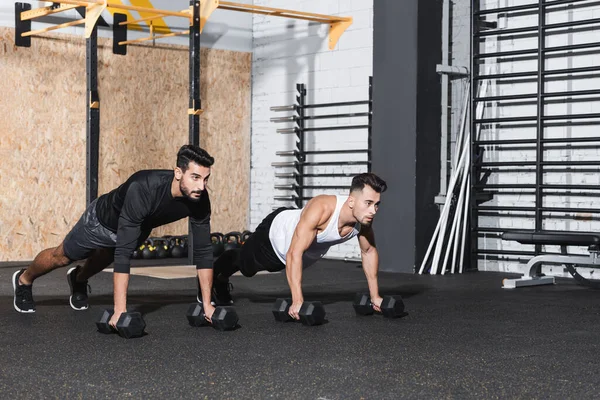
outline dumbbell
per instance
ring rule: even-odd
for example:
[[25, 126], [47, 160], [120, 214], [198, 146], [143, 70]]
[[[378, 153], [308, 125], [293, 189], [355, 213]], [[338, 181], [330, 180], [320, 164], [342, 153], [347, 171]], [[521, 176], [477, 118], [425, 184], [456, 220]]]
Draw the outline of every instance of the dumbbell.
[[[383, 296], [383, 300], [380, 307], [384, 317], [389, 318], [396, 318], [403, 315], [405, 307], [403, 302], [401, 296], [397, 295], [389, 296]], [[353, 303], [353, 307], [357, 315], [361, 315], [365, 316], [375, 314], [370, 299], [370, 295], [367, 293], [357, 293]]]
[[[313, 302], [303, 302], [299, 312], [300, 321], [307, 326], [320, 325], [324, 323], [326, 313], [322, 304], [318, 300]], [[293, 299], [288, 299], [278, 298], [274, 304], [272, 311], [276, 321], [285, 322], [294, 320], [288, 313]]]
[[[211, 320], [213, 328], [214, 328], [220, 331], [232, 330], [237, 326], [239, 319], [234, 307], [224, 306], [226, 307], [216, 307]], [[194, 327], [199, 327], [209, 325], [209, 323], [206, 319], [202, 304], [198, 303], [193, 303], [189, 305], [186, 316], [190, 325]]]
[[105, 309], [100, 318], [96, 323], [97, 328], [99, 332], [106, 334], [118, 333], [121, 337], [129, 339], [130, 338], [135, 338], [143, 336], [146, 324], [139, 312], [130, 312], [122, 313], [119, 318], [116, 325], [116, 331], [109, 323], [114, 313], [114, 309]]

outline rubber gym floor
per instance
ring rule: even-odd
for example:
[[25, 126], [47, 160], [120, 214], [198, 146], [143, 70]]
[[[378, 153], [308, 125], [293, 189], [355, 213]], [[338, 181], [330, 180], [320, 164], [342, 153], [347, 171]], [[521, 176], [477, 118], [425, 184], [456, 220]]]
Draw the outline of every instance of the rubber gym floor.
[[129, 340], [96, 332], [94, 323], [104, 308], [112, 304], [112, 273], [101, 273], [91, 279], [90, 310], [76, 313], [69, 306], [66, 269], [52, 272], [36, 281], [34, 286], [37, 314], [19, 314], [13, 310], [11, 277], [16, 268], [0, 268], [1, 321], [0, 392], [2, 398], [64, 398], [313, 399], [556, 398], [598, 398], [600, 340], [600, 292], [578, 286], [570, 280], [558, 280], [556, 285], [510, 290], [501, 289], [501, 281], [507, 274], [477, 272], [448, 276], [426, 276], [380, 273], [381, 294], [402, 294], [408, 315], [391, 321], [380, 316], [357, 317], [351, 306], [354, 293], [366, 289], [366, 280], [355, 264], [324, 260], [304, 272], [305, 300], [322, 300], [327, 312], [327, 324], [310, 328], [297, 323], [277, 323], [270, 312], [273, 301], [288, 294], [284, 273], [232, 278], [240, 328], [230, 332], [188, 326], [185, 316], [187, 304], [196, 300], [194, 278], [166, 280], [133, 275], [130, 282], [129, 307], [144, 313], [148, 335]]

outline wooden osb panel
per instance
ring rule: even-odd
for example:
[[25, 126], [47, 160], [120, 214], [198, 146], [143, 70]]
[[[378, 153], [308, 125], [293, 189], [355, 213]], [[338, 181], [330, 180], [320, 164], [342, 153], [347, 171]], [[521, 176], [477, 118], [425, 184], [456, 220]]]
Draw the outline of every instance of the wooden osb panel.
[[57, 39], [33, 39], [31, 48], [14, 47], [14, 29], [0, 27], [0, 189], [0, 261], [17, 260], [30, 260], [43, 248], [57, 246], [85, 208], [86, 161], [85, 156], [85, 47], [81, 40], [64, 37]]
[[[80, 37], [54, 35], [50, 38], [33, 38], [31, 48], [14, 47], [14, 28], [0, 28], [0, 76], [12, 78], [0, 80], [0, 158], [0, 184], [3, 189], [0, 199], [0, 261], [31, 260], [41, 249], [58, 245], [85, 208], [85, 41]], [[99, 39], [99, 85], [101, 124], [99, 194], [105, 193], [123, 182], [136, 170], [152, 168], [174, 168], [177, 149], [188, 141], [188, 54], [186, 48], [171, 46], [129, 46], [127, 56], [112, 55], [110, 40]], [[242, 230], [247, 226], [250, 156], [250, 83], [251, 55], [247, 53], [202, 49], [201, 82], [204, 113], [201, 119], [201, 144], [216, 160], [209, 186], [213, 208], [212, 231]], [[154, 235], [187, 233], [187, 221], [181, 221], [155, 230]]]
[[[129, 46], [127, 57], [112, 55], [109, 41], [100, 40], [103, 45], [99, 57], [102, 61], [99, 71], [101, 106], [100, 170], [99, 192], [104, 193], [119, 185], [138, 169], [175, 168], [177, 150], [189, 141], [188, 120], [189, 86], [188, 52], [185, 46]], [[201, 119], [200, 143], [215, 159], [209, 186], [212, 205], [212, 231], [246, 230], [248, 217], [250, 161], [250, 106], [251, 54], [209, 49], [201, 49], [201, 93], [203, 113]], [[187, 219], [154, 229], [152, 236], [187, 234]]]

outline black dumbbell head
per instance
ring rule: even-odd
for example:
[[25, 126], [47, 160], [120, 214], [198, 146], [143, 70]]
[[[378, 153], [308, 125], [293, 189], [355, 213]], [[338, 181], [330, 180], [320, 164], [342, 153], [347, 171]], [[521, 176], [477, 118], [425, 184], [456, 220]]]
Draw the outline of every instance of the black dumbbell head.
[[369, 315], [373, 315], [374, 311], [370, 299], [370, 295], [367, 293], [357, 293], [354, 298], [353, 307], [357, 315], [361, 315], [364, 316]]
[[232, 307], [217, 307], [211, 319], [213, 327], [214, 328], [221, 331], [230, 330], [234, 329], [237, 326], [239, 318], [234, 308]]
[[190, 325], [196, 327], [204, 326], [208, 324], [208, 321], [206, 321], [204, 312], [202, 304], [198, 303], [194, 303], [189, 305], [188, 310], [186, 316]]
[[99, 332], [106, 334], [110, 334], [115, 332], [109, 324], [109, 322], [114, 312], [115, 311], [111, 309], [108, 309], [104, 310], [100, 318], [96, 323], [97, 328]]
[[300, 320], [303, 325], [311, 326], [315, 325], [319, 325], [323, 323], [325, 319], [325, 311], [323, 305], [318, 301], [316, 302], [304, 302], [301, 307], [299, 312]]
[[118, 320], [116, 325], [119, 335], [127, 339], [140, 337], [143, 335], [146, 325], [145, 321], [143, 320], [142, 315], [138, 312], [128, 312], [126, 313], [122, 313]]
[[289, 308], [292, 303], [291, 299], [278, 298], [274, 304], [272, 311], [274, 316], [276, 320], [282, 322], [286, 322], [292, 320], [288, 313]]
[[391, 318], [396, 318], [402, 316], [404, 312], [405, 307], [402, 298], [398, 294], [393, 296], [384, 296], [381, 306], [381, 309], [384, 317]]

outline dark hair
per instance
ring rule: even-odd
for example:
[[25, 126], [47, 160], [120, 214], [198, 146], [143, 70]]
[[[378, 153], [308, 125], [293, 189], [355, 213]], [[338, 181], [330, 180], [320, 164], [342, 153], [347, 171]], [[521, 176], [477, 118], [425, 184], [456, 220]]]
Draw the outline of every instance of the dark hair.
[[355, 176], [352, 180], [350, 191], [351, 193], [357, 190], [361, 190], [367, 185], [372, 188], [375, 192], [380, 193], [384, 193], [387, 189], [387, 185], [385, 181], [376, 175], [372, 173], [363, 173]]
[[207, 151], [199, 147], [194, 145], [189, 144], [181, 147], [178, 152], [177, 157], [177, 167], [181, 169], [184, 173], [188, 168], [188, 163], [193, 162], [204, 167], [211, 167], [214, 163], [214, 158], [209, 155]]

